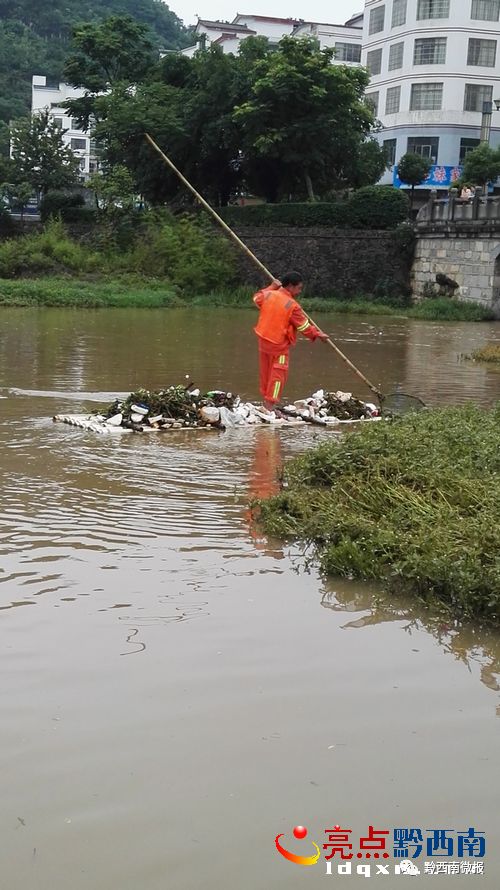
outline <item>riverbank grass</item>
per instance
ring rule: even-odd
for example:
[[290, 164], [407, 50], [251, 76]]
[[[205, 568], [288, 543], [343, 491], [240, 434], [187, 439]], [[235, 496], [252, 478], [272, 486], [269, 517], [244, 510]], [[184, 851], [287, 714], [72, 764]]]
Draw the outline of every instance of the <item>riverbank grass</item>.
[[[91, 277], [48, 277], [16, 279], [0, 279], [0, 306], [36, 306], [86, 308], [125, 307], [150, 308], [191, 307], [252, 309], [252, 289], [247, 286], [240, 286], [229, 289], [204, 292], [185, 290], [160, 279], [150, 279], [135, 275], [119, 276], [108, 278], [95, 275]], [[491, 310], [474, 303], [465, 303], [442, 299], [433, 299], [411, 306], [374, 300], [362, 295], [352, 299], [312, 297], [305, 295], [301, 302], [307, 312], [313, 313], [324, 312], [351, 315], [395, 316], [438, 321], [466, 321], [473, 322], [488, 321], [493, 318]]]
[[392, 421], [368, 424], [335, 441], [329, 441], [287, 464], [284, 471], [284, 490], [276, 497], [259, 503], [260, 519], [267, 533], [314, 544], [323, 570], [329, 575], [381, 580], [394, 592], [406, 592], [428, 601], [441, 601], [453, 614], [481, 618], [500, 624], [500, 452], [497, 445], [500, 405], [488, 411], [472, 406], [423, 412]]

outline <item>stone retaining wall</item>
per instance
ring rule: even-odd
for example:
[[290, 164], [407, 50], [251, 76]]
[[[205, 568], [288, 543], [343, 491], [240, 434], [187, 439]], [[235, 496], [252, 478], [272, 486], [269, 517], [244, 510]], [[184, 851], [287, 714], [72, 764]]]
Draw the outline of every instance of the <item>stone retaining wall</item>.
[[[288, 270], [296, 269], [304, 275], [308, 295], [353, 297], [357, 295], [387, 295], [398, 297], [408, 294], [411, 257], [401, 247], [393, 231], [353, 230], [343, 230], [326, 228], [254, 227], [237, 227], [236, 232], [272, 273], [278, 277]], [[262, 286], [264, 278], [253, 263], [241, 256], [240, 261], [240, 274], [242, 283]]]
[[412, 294], [418, 299], [431, 295], [432, 288], [436, 291], [436, 274], [444, 274], [459, 285], [454, 294], [461, 300], [472, 301], [492, 308], [500, 313], [500, 295], [499, 280], [500, 232], [476, 234], [469, 233], [448, 235], [433, 233], [418, 235], [411, 278]]

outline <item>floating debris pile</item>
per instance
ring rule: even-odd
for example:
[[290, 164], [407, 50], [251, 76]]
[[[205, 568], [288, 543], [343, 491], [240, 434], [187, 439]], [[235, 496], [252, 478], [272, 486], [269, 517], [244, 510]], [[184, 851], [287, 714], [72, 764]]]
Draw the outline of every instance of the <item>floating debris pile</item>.
[[326, 392], [322, 389], [315, 392], [310, 398], [295, 401], [293, 405], [287, 406], [282, 410], [286, 413], [293, 416], [294, 412], [304, 420], [328, 423], [339, 421], [350, 421], [366, 419], [372, 419], [379, 416], [380, 412], [375, 404], [362, 402], [351, 394], [340, 391], [334, 393]]
[[96, 432], [106, 433], [117, 431], [147, 432], [178, 429], [223, 429], [240, 425], [266, 424], [287, 425], [310, 423], [325, 426], [379, 419], [379, 411], [375, 405], [358, 400], [349, 393], [338, 392], [330, 393], [319, 390], [310, 397], [272, 411], [249, 402], [243, 402], [240, 397], [229, 392], [218, 390], [213, 390], [203, 394], [193, 386], [171, 386], [164, 390], [152, 391], [140, 389], [132, 393], [123, 401], [117, 399], [104, 409], [93, 414], [67, 415], [55, 415], [54, 420]]
[[220, 409], [234, 410], [236, 400], [230, 392], [212, 391], [202, 395], [199, 389], [180, 385], [157, 391], [141, 389], [130, 394], [125, 401], [115, 400], [103, 413], [105, 421], [113, 425], [143, 432], [144, 427], [160, 429], [168, 428], [195, 427], [220, 423]]

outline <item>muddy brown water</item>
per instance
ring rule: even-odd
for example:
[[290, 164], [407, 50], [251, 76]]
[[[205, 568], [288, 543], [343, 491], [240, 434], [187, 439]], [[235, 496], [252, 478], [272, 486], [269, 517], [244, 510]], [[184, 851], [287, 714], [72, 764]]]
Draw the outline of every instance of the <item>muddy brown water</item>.
[[[101, 438], [50, 422], [54, 412], [81, 410], [142, 385], [157, 388], [189, 377], [200, 387], [230, 388], [246, 397], [257, 397], [256, 353], [249, 312], [3, 310], [0, 317], [0, 528], [1, 724], [0, 887], [12, 890], [156, 890], [296, 888], [337, 880], [352, 886], [362, 877], [326, 877], [323, 858], [313, 869], [294, 865], [277, 854], [273, 838], [283, 832], [287, 848], [308, 856], [335, 824], [352, 829], [355, 847], [369, 827], [438, 829], [486, 831], [485, 877], [453, 876], [453, 882], [481, 881], [481, 887], [497, 887], [500, 873], [498, 800], [500, 642], [497, 632], [451, 623], [404, 600], [393, 602], [365, 584], [321, 580], [308, 552], [265, 539], [249, 525], [248, 496], [273, 492], [281, 461], [318, 441], [324, 431], [254, 429], [223, 434], [176, 432], [152, 439], [133, 435]], [[395, 319], [325, 317], [319, 321], [373, 380], [388, 392], [396, 384], [435, 405], [473, 400], [488, 406], [500, 398], [500, 374], [460, 358], [487, 341], [500, 342], [499, 325], [431, 324]], [[287, 395], [297, 397], [322, 386], [368, 395], [324, 346], [301, 343], [295, 351]], [[310, 829], [307, 840], [294, 841], [292, 828], [301, 823]], [[371, 876], [374, 887], [391, 885], [395, 877]], [[447, 879], [442, 875], [420, 875], [423, 883]]]

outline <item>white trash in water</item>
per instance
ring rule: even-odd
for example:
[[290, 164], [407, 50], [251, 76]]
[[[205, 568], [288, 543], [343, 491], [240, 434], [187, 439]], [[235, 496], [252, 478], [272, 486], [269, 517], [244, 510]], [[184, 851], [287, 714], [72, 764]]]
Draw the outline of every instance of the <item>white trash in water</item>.
[[207, 423], [211, 424], [215, 424], [220, 422], [221, 416], [220, 411], [218, 408], [211, 406], [203, 406], [199, 412], [201, 419]]
[[106, 420], [106, 424], [117, 427], [121, 426], [121, 425], [123, 418], [123, 413], [119, 413], [111, 417]]

